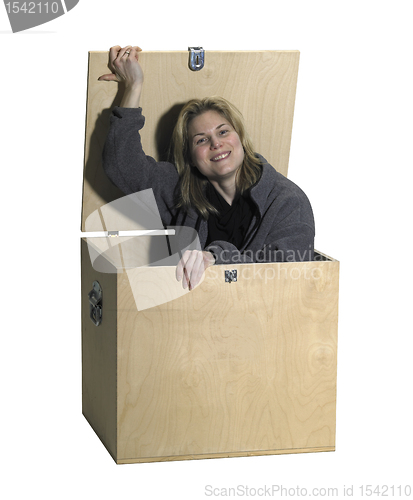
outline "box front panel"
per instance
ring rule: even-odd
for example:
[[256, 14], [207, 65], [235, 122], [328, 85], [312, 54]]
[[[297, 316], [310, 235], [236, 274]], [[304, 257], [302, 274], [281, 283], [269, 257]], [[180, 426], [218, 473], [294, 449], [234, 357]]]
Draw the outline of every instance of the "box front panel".
[[[217, 456], [221, 455], [290, 452], [334, 449], [335, 439], [336, 354], [337, 349], [338, 262], [234, 265], [229, 268], [238, 270], [237, 282], [225, 283], [224, 272], [228, 266], [214, 266], [207, 271], [205, 280], [193, 291], [180, 296], [173, 268], [141, 268], [132, 276], [123, 275], [119, 286], [118, 389], [118, 459], [125, 461], [161, 460], [176, 457]], [[157, 295], [156, 286], [160, 292], [169, 287], [168, 297], [180, 297], [138, 312], [136, 296]]]

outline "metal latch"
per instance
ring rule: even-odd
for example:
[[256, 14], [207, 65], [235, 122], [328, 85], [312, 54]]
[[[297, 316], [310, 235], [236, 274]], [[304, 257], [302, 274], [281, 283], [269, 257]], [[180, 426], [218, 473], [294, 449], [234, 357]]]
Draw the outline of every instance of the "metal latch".
[[90, 318], [93, 323], [97, 326], [101, 325], [102, 319], [102, 289], [98, 281], [94, 281], [92, 290], [88, 293], [90, 308]]
[[237, 270], [226, 270], [225, 273], [225, 282], [231, 283], [232, 282], [237, 282]]
[[204, 66], [205, 56], [204, 49], [201, 47], [189, 47], [188, 50], [190, 51], [189, 60], [189, 68], [193, 71], [197, 71], [201, 70]]

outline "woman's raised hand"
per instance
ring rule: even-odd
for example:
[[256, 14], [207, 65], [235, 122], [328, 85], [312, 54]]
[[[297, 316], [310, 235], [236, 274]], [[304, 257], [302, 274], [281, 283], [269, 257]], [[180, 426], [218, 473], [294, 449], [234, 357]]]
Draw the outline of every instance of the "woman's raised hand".
[[183, 255], [176, 269], [176, 277], [178, 281], [182, 281], [183, 288], [186, 289], [187, 287], [191, 290], [198, 285], [206, 269], [215, 264], [215, 258], [209, 251], [187, 250]]
[[139, 54], [142, 50], [139, 46], [128, 46], [122, 48], [118, 46], [111, 47], [109, 54], [109, 61], [108, 66], [112, 73], [102, 75], [97, 79], [100, 81], [110, 81], [123, 82], [125, 85], [125, 91], [123, 99], [121, 103], [121, 107], [138, 107], [140, 95], [144, 78], [143, 72], [138, 60]]
[[112, 73], [107, 74], [100, 76], [98, 80], [113, 81], [124, 82], [126, 86], [131, 86], [143, 83], [143, 72], [138, 61], [138, 55], [142, 50], [140, 47], [136, 46], [135, 47], [129, 46], [122, 48], [119, 46], [113, 46], [109, 52], [109, 61], [108, 66]]

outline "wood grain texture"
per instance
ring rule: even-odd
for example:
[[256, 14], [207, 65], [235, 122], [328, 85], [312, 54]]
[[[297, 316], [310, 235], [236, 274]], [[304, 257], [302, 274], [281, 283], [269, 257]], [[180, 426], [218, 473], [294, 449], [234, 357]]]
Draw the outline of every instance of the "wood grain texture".
[[96, 237], [86, 238], [88, 246], [89, 252], [93, 260], [93, 265], [95, 269], [101, 272], [122, 272], [126, 269], [132, 269], [140, 272], [140, 266], [156, 265], [158, 261], [169, 260], [169, 256], [167, 240], [165, 236], [151, 236], [146, 236]]
[[[137, 311], [128, 279], [119, 275], [118, 309], [118, 461], [148, 461], [168, 457], [179, 457], [217, 455], [281, 452], [292, 452], [297, 449], [333, 449], [335, 444], [335, 419], [338, 277], [338, 262], [259, 264], [232, 266], [239, 274], [238, 283], [224, 283], [224, 266], [215, 266], [209, 269], [202, 284], [192, 292], [166, 303], [141, 312]], [[147, 268], [147, 281], [157, 282], [160, 268]], [[142, 277], [141, 285], [144, 290], [147, 283]], [[164, 272], [158, 279], [166, 281]]]
[[214, 459], [219, 458], [250, 457], [256, 456], [271, 455], [290, 454], [307, 453], [328, 452], [335, 451], [335, 447], [321, 447], [319, 448], [307, 448], [297, 449], [275, 450], [261, 450], [257, 452], [252, 451], [250, 452], [240, 452], [213, 454], [185, 455], [165, 457], [149, 457], [130, 459], [116, 459], [116, 464], [159, 462], [164, 462], [184, 460]]
[[[116, 460], [117, 450], [117, 415], [116, 410], [117, 388], [116, 384], [117, 366], [117, 273], [100, 273], [92, 267], [87, 246], [86, 240], [81, 239], [81, 298], [82, 320], [82, 412], [112, 456]], [[92, 289], [94, 280], [98, 280], [103, 290], [103, 319], [101, 325], [97, 327], [91, 321], [89, 315], [89, 303], [88, 294]]]
[[[256, 151], [260, 153], [282, 174], [287, 176], [299, 58], [299, 51], [274, 51], [230, 52], [206, 51], [205, 67], [201, 71], [193, 72], [188, 67], [188, 51], [172, 52], [141, 52], [140, 59], [145, 75], [145, 81], [141, 99], [141, 105], [146, 118], [145, 126], [141, 133], [143, 146], [146, 153], [159, 160], [165, 158], [173, 128], [180, 109], [190, 98], [219, 95], [231, 101], [242, 112]], [[115, 82], [99, 82], [97, 77], [107, 72], [108, 52], [89, 52], [88, 88], [86, 118], [85, 159], [82, 219], [81, 228], [85, 231], [85, 219], [101, 206], [123, 195], [111, 183], [102, 170], [101, 156], [108, 129], [111, 109], [120, 103], [122, 88]], [[115, 227], [107, 230], [120, 230]], [[89, 227], [87, 231], [95, 230]]]

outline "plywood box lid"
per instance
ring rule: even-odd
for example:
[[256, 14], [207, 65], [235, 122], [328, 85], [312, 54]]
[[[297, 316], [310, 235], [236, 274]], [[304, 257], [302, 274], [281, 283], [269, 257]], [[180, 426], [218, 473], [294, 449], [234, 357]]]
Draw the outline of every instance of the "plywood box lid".
[[[169, 142], [178, 111], [185, 102], [192, 98], [200, 98], [212, 95], [220, 95], [234, 104], [242, 113], [256, 152], [262, 154], [282, 175], [287, 175], [298, 71], [299, 51], [247, 51], [231, 52], [205, 50], [205, 66], [197, 72], [189, 68], [189, 51], [151, 52], [142, 52], [139, 57], [145, 76], [145, 82], [141, 97], [141, 105], [146, 119], [145, 126], [141, 133], [144, 152], [158, 160], [162, 159]], [[86, 231], [102, 231], [102, 224], [91, 222], [101, 220], [93, 215], [86, 224], [88, 217], [103, 206], [123, 196], [122, 192], [112, 184], [103, 171], [101, 159], [104, 142], [108, 131], [111, 109], [120, 103], [122, 96], [121, 85], [115, 82], [98, 81], [99, 76], [108, 72], [108, 51], [102, 52], [89, 52], [89, 63], [86, 120], [85, 153], [81, 230]], [[133, 225], [120, 227], [114, 222], [115, 227], [103, 227], [108, 231], [137, 229]]]

